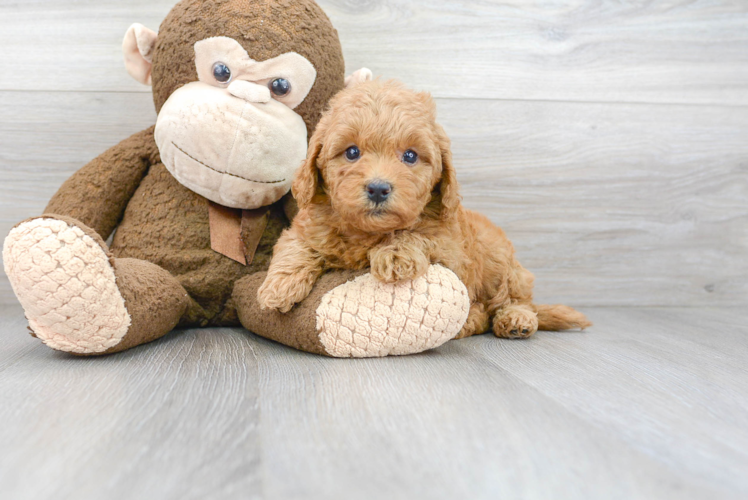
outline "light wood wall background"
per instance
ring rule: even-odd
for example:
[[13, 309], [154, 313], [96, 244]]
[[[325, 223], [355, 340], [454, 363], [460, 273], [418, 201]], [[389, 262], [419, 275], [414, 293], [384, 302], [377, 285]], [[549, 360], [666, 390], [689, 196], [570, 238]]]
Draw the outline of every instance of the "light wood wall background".
[[[513, 240], [523, 263], [536, 273], [538, 300], [583, 305], [740, 305], [748, 299], [748, 2], [721, 0], [628, 1], [322, 0], [321, 4], [340, 33], [349, 72], [366, 65], [377, 75], [398, 78], [414, 88], [430, 90], [437, 99], [441, 121], [451, 136], [465, 204], [490, 216]], [[16, 222], [41, 212], [50, 196], [71, 173], [110, 146], [155, 122], [150, 90], [132, 81], [124, 70], [120, 48], [122, 36], [133, 21], [156, 29], [174, 2], [170, 0], [3, 0], [0, 6], [0, 234], [3, 238]], [[0, 303], [16, 302], [4, 273], [0, 278]]]

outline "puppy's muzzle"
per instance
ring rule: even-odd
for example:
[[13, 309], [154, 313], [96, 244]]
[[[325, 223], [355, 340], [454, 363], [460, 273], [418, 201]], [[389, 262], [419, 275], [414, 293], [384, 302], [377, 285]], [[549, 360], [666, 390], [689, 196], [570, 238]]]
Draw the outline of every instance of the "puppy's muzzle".
[[375, 180], [366, 185], [366, 190], [369, 200], [378, 205], [386, 201], [392, 191], [392, 186], [390, 183], [380, 180]]

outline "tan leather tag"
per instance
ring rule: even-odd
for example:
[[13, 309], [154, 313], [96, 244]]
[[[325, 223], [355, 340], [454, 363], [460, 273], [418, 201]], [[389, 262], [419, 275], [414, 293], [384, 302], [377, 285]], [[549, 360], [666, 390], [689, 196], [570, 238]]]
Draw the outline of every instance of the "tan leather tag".
[[244, 244], [241, 237], [242, 233], [242, 210], [226, 207], [209, 201], [209, 216], [211, 247], [213, 250], [242, 264], [247, 266]]
[[244, 251], [246, 258], [246, 265], [250, 265], [253, 261], [255, 254], [268, 223], [269, 219], [269, 208], [266, 207], [253, 210], [243, 210], [241, 220], [241, 239], [244, 244]]

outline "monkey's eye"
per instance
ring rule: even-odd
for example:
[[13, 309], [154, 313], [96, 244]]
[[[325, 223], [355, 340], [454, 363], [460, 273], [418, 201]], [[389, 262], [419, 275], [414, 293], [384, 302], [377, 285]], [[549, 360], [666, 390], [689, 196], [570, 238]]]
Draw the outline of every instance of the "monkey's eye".
[[231, 71], [227, 65], [221, 62], [218, 62], [213, 65], [213, 75], [216, 80], [221, 83], [226, 83], [230, 81], [231, 77]]
[[269, 86], [272, 93], [277, 96], [281, 97], [286, 95], [290, 92], [291, 88], [291, 84], [287, 79], [279, 78], [272, 81]]
[[346, 150], [345, 155], [348, 160], [352, 162], [355, 161], [360, 158], [361, 154], [360, 149], [356, 146], [351, 146]]
[[418, 154], [412, 150], [408, 150], [403, 154], [402, 161], [405, 163], [412, 166], [413, 164], [414, 166], [418, 159]]

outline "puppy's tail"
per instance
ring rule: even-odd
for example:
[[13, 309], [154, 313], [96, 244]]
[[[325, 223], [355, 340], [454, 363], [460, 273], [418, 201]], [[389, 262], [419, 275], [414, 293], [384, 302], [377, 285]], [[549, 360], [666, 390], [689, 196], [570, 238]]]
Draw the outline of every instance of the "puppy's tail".
[[539, 330], [554, 331], [566, 330], [576, 328], [584, 329], [593, 325], [585, 315], [568, 306], [562, 305], [543, 305], [533, 304], [532, 306], [538, 316]]

